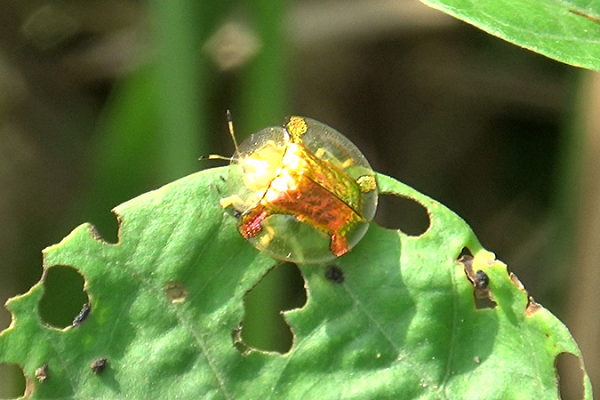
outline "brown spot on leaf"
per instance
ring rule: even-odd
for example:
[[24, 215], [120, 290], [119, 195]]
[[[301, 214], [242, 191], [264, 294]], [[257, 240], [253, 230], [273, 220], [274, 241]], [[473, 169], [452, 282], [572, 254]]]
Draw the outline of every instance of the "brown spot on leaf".
[[169, 281], [166, 286], [165, 292], [168, 298], [171, 302], [175, 304], [184, 302], [187, 296], [187, 291], [183, 285], [179, 282]]
[[524, 286], [514, 273], [510, 272], [509, 277], [512, 282], [518, 289], [526, 292], [526, 290]]
[[26, 382], [25, 389], [23, 397], [26, 398], [30, 398], [32, 395], [34, 391], [35, 387], [34, 383], [31, 379], [27, 378], [26, 377]]
[[473, 271], [473, 256], [469, 255], [461, 255], [458, 260], [459, 263], [463, 264], [468, 277]]
[[509, 273], [511, 282], [520, 290], [524, 292], [528, 296], [528, 300], [525, 312], [526, 317], [530, 317], [533, 315], [543, 307], [534, 300], [532, 296], [530, 296], [524, 286], [514, 273]]
[[35, 370], [35, 376], [40, 383], [44, 383], [48, 378], [49, 377], [48, 373], [48, 369], [49, 369], [47, 364], [45, 364]]
[[534, 300], [532, 296], [528, 296], [528, 303], [526, 309], [526, 316], [529, 317], [531, 316], [542, 308], [542, 306]]
[[244, 342], [242, 338], [242, 323], [240, 322], [232, 331], [231, 335], [234, 348], [241, 354], [245, 356], [250, 352], [250, 348]]

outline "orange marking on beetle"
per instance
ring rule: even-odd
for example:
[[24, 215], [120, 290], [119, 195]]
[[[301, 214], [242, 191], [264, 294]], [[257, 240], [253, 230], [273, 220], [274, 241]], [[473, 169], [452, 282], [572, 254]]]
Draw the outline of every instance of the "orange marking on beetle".
[[239, 215], [238, 232], [258, 249], [282, 260], [297, 262], [323, 262], [340, 256], [351, 250], [364, 235], [375, 212], [377, 197], [375, 174], [358, 149], [340, 133], [319, 122], [301, 117], [291, 117], [283, 128], [266, 128], [254, 134], [241, 144], [232, 158], [229, 180], [231, 192], [229, 198], [220, 200], [223, 207], [232, 206]]

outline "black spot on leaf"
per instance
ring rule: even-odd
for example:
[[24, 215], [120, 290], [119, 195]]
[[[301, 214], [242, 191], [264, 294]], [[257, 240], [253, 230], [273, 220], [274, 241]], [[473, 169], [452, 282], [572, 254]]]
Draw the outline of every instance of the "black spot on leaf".
[[94, 374], [99, 375], [103, 372], [107, 364], [107, 358], [100, 358], [93, 361], [90, 366]]
[[334, 283], [340, 284], [344, 282], [345, 279], [343, 270], [337, 266], [335, 265], [328, 265], [325, 271], [325, 275], [326, 279]]
[[91, 303], [84, 303], [80, 312], [75, 318], [72, 323], [72, 326], [75, 327], [79, 325], [84, 322], [87, 318], [91, 311]]

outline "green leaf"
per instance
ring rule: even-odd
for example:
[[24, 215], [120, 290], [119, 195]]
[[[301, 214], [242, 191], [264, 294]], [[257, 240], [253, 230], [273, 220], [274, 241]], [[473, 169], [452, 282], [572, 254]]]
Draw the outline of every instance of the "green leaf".
[[[119, 243], [110, 245], [97, 237], [89, 224], [81, 225], [60, 243], [44, 251], [44, 272], [56, 265], [73, 266], [84, 276], [92, 310], [83, 324], [61, 330], [46, 326], [38, 319], [38, 305], [44, 289], [43, 280], [24, 295], [10, 300], [7, 305], [13, 316], [13, 325], [0, 334], [0, 362], [22, 364], [33, 398], [321, 398], [446, 398], [558, 398], [554, 361], [562, 351], [582, 357], [567, 328], [551, 314], [528, 299], [526, 291], [507, 275], [506, 266], [483, 249], [465, 222], [441, 204], [386, 176], [378, 175], [380, 191], [412, 198], [428, 209], [432, 224], [426, 233], [416, 238], [373, 224], [363, 241], [351, 252], [335, 262], [344, 276], [328, 280], [325, 265], [300, 265], [306, 283], [307, 304], [284, 315], [296, 337], [292, 348], [287, 354], [267, 353], [247, 348], [240, 342], [239, 325], [244, 316], [243, 296], [278, 262], [256, 251], [236, 233], [236, 220], [218, 205], [225, 186], [226, 168], [216, 168], [189, 176], [116, 207], [120, 220]], [[465, 264], [470, 272], [482, 270], [489, 278], [489, 292], [497, 307], [476, 309], [473, 286], [465, 273]], [[91, 364], [102, 357], [107, 359], [106, 369], [98, 375], [92, 371]], [[463, 265], [456, 260], [465, 246], [475, 257]], [[39, 383], [34, 371], [46, 364], [48, 379]], [[591, 385], [585, 374], [585, 398], [591, 398]]]
[[573, 0], [550, 1], [546, 0], [421, 0], [423, 3], [473, 25], [491, 34], [515, 44], [565, 63], [594, 70], [600, 70], [600, 2]]

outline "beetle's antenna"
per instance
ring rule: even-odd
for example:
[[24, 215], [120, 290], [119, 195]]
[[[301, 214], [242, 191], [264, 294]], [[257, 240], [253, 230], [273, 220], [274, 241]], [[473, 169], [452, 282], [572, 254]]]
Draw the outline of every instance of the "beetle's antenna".
[[208, 155], [204, 155], [198, 158], [200, 159], [197, 159], [201, 161], [206, 160], [220, 160], [231, 161], [231, 157], [227, 157], [216, 154], [212, 154]]
[[237, 141], [235, 137], [233, 126], [232, 116], [230, 111], [229, 108], [226, 112], [229, 132], [232, 138], [234, 145], [236, 154], [238, 151], [238, 146]]
[[[233, 126], [232, 118], [230, 110], [227, 110], [226, 114], [227, 116], [228, 129], [233, 142], [235, 149], [236, 154], [238, 150], [238, 145], [235, 136]], [[232, 157], [227, 157], [216, 154], [212, 154], [208, 155], [202, 156], [198, 160], [212, 160], [216, 159], [220, 160], [231, 161]]]

